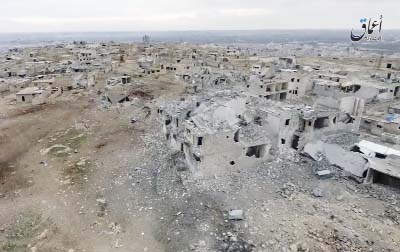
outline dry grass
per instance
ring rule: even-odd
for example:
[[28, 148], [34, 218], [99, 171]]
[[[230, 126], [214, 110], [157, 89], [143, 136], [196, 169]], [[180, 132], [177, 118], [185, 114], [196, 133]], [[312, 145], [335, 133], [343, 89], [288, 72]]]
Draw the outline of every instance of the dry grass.
[[26, 250], [28, 240], [34, 237], [38, 232], [41, 228], [42, 220], [41, 216], [35, 213], [31, 212], [26, 212], [17, 216], [15, 221], [8, 231], [6, 237], [7, 240], [5, 242], [1, 247], [3, 251], [11, 252], [18, 251], [22, 251]]

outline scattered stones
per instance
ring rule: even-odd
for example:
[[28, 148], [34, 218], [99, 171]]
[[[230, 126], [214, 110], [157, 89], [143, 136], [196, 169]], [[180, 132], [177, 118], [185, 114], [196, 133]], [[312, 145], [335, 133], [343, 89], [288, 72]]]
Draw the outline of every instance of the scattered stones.
[[121, 227], [118, 223], [114, 222], [112, 222], [109, 226], [109, 227], [115, 235], [116, 234], [117, 234], [121, 232]]
[[37, 238], [37, 240], [42, 240], [47, 238], [49, 230], [47, 229], [45, 229]]
[[242, 239], [237, 237], [237, 236], [230, 233], [228, 235], [228, 232], [220, 246], [220, 251], [229, 252], [251, 252], [253, 251], [255, 246], [246, 241]]
[[285, 183], [278, 192], [283, 198], [292, 198], [293, 194], [296, 192], [296, 188], [294, 184], [292, 183]]
[[80, 159], [76, 164], [77, 167], [82, 168], [86, 166], [88, 162], [88, 161], [85, 157], [81, 157]]
[[400, 225], [400, 208], [398, 207], [388, 205], [385, 209], [384, 215], [390, 219], [391, 220], [398, 225]]
[[312, 192], [313, 196], [318, 197], [323, 197], [323, 193], [322, 189], [317, 187], [318, 188], [314, 188]]

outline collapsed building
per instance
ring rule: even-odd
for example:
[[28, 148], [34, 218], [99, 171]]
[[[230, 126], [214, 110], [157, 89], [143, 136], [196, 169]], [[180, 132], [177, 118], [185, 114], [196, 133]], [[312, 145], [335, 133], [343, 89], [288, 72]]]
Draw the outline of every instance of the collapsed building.
[[266, 159], [275, 154], [301, 150], [306, 144], [314, 139], [319, 139], [322, 135], [340, 132], [357, 132], [359, 125], [359, 115], [356, 120], [348, 120], [348, 114], [337, 109], [318, 107], [312, 107], [300, 104], [291, 105], [248, 96], [243, 93], [228, 91], [221, 91], [207, 96], [190, 97], [191, 99], [160, 106], [159, 110], [160, 120], [163, 125], [163, 132], [173, 148], [184, 153], [189, 167], [194, 173], [209, 176], [215, 174], [225, 173], [240, 168], [244, 168]]

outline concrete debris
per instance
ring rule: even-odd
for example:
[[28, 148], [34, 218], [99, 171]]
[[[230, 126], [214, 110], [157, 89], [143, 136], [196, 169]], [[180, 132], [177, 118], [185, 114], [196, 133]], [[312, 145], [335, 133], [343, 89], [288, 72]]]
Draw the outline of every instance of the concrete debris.
[[353, 175], [361, 178], [366, 176], [367, 165], [367, 161], [358, 153], [347, 151], [338, 145], [325, 143], [321, 141], [316, 141], [318, 142], [309, 143], [304, 147], [304, 152], [317, 161], [321, 161], [324, 156], [330, 164], [338, 167], [348, 172]]
[[397, 150], [383, 145], [368, 141], [364, 140], [361, 141], [354, 146], [357, 148], [353, 148], [354, 151], [358, 151], [362, 153], [366, 158], [383, 157], [390, 156], [388, 155], [396, 156], [400, 158], [400, 150]]
[[314, 188], [312, 192], [313, 194], [313, 196], [318, 197], [323, 197], [323, 192], [321, 188]]
[[231, 220], [243, 220], [244, 218], [244, 211], [242, 210], [230, 210], [228, 213], [228, 219]]
[[357, 153], [352, 152], [344, 150], [343, 148], [337, 145], [325, 144], [324, 147], [324, 154], [327, 159], [331, 164], [339, 167], [355, 176], [360, 177], [365, 177], [367, 168], [366, 166], [367, 162], [362, 156]]
[[317, 173], [316, 173], [319, 178], [324, 179], [331, 178], [332, 176], [332, 172], [329, 170], [320, 170], [322, 171], [317, 171]]
[[317, 161], [321, 161], [323, 159], [324, 153], [323, 154], [324, 148], [324, 144], [322, 141], [319, 141], [315, 142], [306, 144], [303, 150], [303, 152], [307, 154], [312, 158]]

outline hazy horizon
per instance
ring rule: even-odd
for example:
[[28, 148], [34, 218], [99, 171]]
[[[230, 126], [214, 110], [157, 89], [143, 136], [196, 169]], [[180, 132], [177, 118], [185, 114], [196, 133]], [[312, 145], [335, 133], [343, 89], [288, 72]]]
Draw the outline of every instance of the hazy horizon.
[[281, 30], [328, 29], [341, 29], [346, 30], [360, 27], [359, 18], [369, 18], [376, 20], [383, 14], [383, 29], [400, 29], [400, 20], [396, 11], [400, 8], [400, 1], [392, 0], [386, 0], [378, 2], [370, 0], [357, 0], [349, 2], [344, 0], [328, 1], [309, 0], [303, 1], [288, 0], [278, 1], [249, 0], [245, 2], [237, 0], [207, 0], [197, 1], [193, 0], [147, 1], [116, 0], [112, 1], [88, 0], [39, 0], [35, 1], [27, 0], [2, 0], [2, 6], [4, 11], [0, 19], [0, 33], [32, 33], [67, 32], [108, 32], [115, 31], [119, 32], [136, 31], [197, 31], [220, 30], [252, 30], [277, 29]]
[[[270, 30], [226, 30], [192, 31], [135, 31], [119, 32], [115, 31], [109, 32], [72, 32], [26, 33], [0, 33], [0, 52], [15, 47], [30, 47], [52, 45], [62, 43], [69, 43], [75, 41], [86, 41], [90, 43], [108, 42], [109, 41], [133, 43], [142, 41], [143, 35], [148, 34], [152, 42], [179, 43], [185, 42], [197, 44], [256, 44], [279, 43], [305, 43], [309, 44], [322, 43], [332, 44], [341, 43], [350, 45], [353, 44], [350, 39], [350, 31], [342, 29], [338, 30], [325, 30], [321, 29], [315, 30], [305, 30], [303, 29], [293, 30], [268, 29]], [[393, 50], [397, 50], [400, 45], [400, 30], [382, 30], [383, 40], [379, 43], [373, 42], [363, 42], [357, 43], [361, 46], [367, 43], [369, 48]]]
[[[226, 32], [243, 32], [266, 31], [342, 31], [349, 32], [349, 29], [341, 28], [288, 28], [284, 29], [274, 28], [267, 28], [263, 29], [202, 29], [180, 30], [172, 30], [174, 29], [168, 30], [109, 30], [99, 31], [95, 30], [83, 31], [24, 31], [8, 32], [4, 32], [0, 31], [0, 35], [15, 34], [68, 34], [89, 33], [140, 33], [144, 35], [147, 33], [157, 32], [157, 33], [180, 32], [221, 32], [219, 31]], [[400, 31], [400, 28], [393, 28], [391, 29], [386, 29], [384, 30], [390, 32], [394, 30], [395, 32]]]

